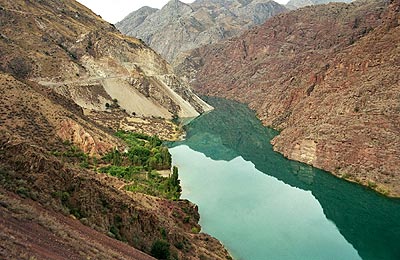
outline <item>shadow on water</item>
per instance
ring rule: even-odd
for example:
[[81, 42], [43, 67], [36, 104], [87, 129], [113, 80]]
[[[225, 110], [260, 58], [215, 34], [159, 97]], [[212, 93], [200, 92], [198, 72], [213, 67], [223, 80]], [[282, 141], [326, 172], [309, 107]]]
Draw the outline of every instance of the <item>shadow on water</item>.
[[273, 151], [270, 140], [279, 133], [273, 130], [263, 127], [252, 111], [242, 104], [235, 102], [217, 98], [207, 97], [206, 101], [216, 108], [215, 110], [192, 121], [187, 127], [187, 139], [170, 145], [175, 146], [183, 144], [187, 145], [192, 149], [202, 153], [214, 160], [222, 160], [229, 161], [238, 156], [242, 156], [246, 160], [251, 161], [259, 171], [274, 177], [294, 187], [313, 192], [313, 196], [319, 201], [327, 218], [334, 222], [340, 232], [354, 247], [363, 259], [400, 259], [400, 200], [386, 198], [364, 187], [342, 180], [328, 173], [301, 163], [288, 160], [281, 155]]

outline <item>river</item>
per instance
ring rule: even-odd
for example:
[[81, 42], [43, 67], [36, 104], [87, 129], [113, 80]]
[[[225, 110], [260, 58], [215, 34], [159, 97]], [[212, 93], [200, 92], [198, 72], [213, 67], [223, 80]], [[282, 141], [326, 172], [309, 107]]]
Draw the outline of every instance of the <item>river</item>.
[[386, 198], [364, 187], [340, 179], [326, 172], [301, 163], [288, 160], [273, 150], [269, 141], [279, 133], [265, 127], [245, 105], [232, 101], [210, 97], [205, 100], [215, 107], [213, 111], [199, 117], [186, 126], [187, 136], [186, 140], [171, 144], [170, 149], [174, 165], [178, 165], [181, 184], [183, 189], [182, 198], [186, 198], [198, 205], [201, 218], [202, 231], [210, 234], [220, 240], [237, 260], [283, 260], [287, 259], [306, 260], [342, 260], [351, 259], [396, 260], [400, 259], [400, 200]]

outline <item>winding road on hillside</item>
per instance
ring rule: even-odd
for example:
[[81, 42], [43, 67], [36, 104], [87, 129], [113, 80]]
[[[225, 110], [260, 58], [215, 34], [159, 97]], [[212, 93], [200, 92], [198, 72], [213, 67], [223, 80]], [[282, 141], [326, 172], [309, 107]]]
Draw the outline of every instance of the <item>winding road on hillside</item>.
[[49, 81], [38, 81], [38, 83], [44, 86], [50, 87], [54, 87], [66, 85], [90, 85], [94, 83], [97, 83], [104, 80], [113, 79], [126, 79], [129, 77], [126, 75], [114, 75], [116, 76], [98, 77], [90, 77], [85, 79], [85, 78], [79, 80], [71, 81], [63, 81], [59, 82]]

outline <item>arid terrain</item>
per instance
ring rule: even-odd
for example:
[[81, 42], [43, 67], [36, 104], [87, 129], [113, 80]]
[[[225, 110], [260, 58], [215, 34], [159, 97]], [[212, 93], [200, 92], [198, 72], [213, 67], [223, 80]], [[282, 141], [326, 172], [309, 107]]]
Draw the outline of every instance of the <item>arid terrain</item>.
[[80, 259], [84, 257], [92, 259], [129, 259], [146, 260], [155, 259], [124, 243], [114, 239], [91, 228], [84, 225], [79, 221], [59, 213], [45, 209], [38, 203], [34, 203], [29, 199], [25, 199], [12, 193], [1, 190], [0, 195], [1, 206], [0, 207], [0, 227], [2, 231], [0, 234], [2, 243], [0, 246], [0, 256], [4, 259]]
[[[200, 232], [199, 217], [196, 206], [187, 200], [171, 199], [171, 187], [166, 185], [164, 195], [149, 185], [159, 183], [167, 185], [173, 181], [169, 175], [159, 176], [156, 171], [133, 156], [128, 163], [127, 153], [132, 149], [148, 152], [147, 156], [153, 156], [152, 166], [163, 169], [170, 166], [170, 160], [162, 165], [155, 158], [171, 156], [157, 137], [138, 134], [141, 139], [129, 137], [137, 142], [137, 147], [116, 135], [117, 130], [125, 129], [152, 135], [156, 134], [165, 139], [173, 139], [182, 133], [169, 119], [178, 116], [195, 116], [211, 108], [191, 91], [188, 86], [174, 75], [170, 66], [157, 54], [138, 40], [121, 35], [115, 28], [75, 1], [46, 1], [0, 1], [0, 92], [2, 99], [0, 106], [0, 240], [0, 259], [153, 259], [149, 254], [159, 257], [166, 256], [176, 259], [230, 259], [229, 254], [217, 240]], [[138, 173], [134, 182], [105, 173], [111, 168], [134, 170]], [[179, 182], [173, 187], [179, 191]]]

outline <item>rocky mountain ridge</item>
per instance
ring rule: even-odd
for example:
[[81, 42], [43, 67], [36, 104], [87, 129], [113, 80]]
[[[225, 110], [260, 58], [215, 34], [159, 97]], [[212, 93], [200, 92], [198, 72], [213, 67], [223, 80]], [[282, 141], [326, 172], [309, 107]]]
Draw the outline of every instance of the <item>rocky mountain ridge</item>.
[[286, 8], [275, 2], [268, 0], [250, 0], [246, 1], [230, 0], [220, 0], [216, 1], [204, 0], [198, 0], [191, 4], [186, 4], [177, 0], [170, 0], [161, 10], [156, 10], [145, 7], [133, 12], [115, 25], [124, 34], [140, 38], [170, 62], [172, 62], [181, 54], [186, 51], [208, 44], [217, 42], [221, 40], [229, 38], [255, 25], [263, 23], [267, 19], [286, 10]]
[[310, 164], [328, 171], [340, 177], [363, 184], [390, 196], [400, 196], [400, 164], [399, 95], [400, 91], [399, 78], [399, 50], [396, 43], [400, 40], [399, 1], [380, 1], [368, 0], [354, 2], [350, 4], [339, 3], [306, 7], [274, 17], [261, 26], [253, 29], [238, 37], [223, 43], [196, 49], [179, 68], [182, 74], [192, 80], [199, 93], [218, 96], [234, 99], [248, 104], [254, 110], [265, 125], [281, 130], [280, 135], [273, 140], [274, 148], [289, 158]]
[[307, 6], [323, 4], [326, 4], [336, 2], [340, 2], [349, 3], [353, 1], [351, 0], [291, 0], [284, 6], [292, 10]]

